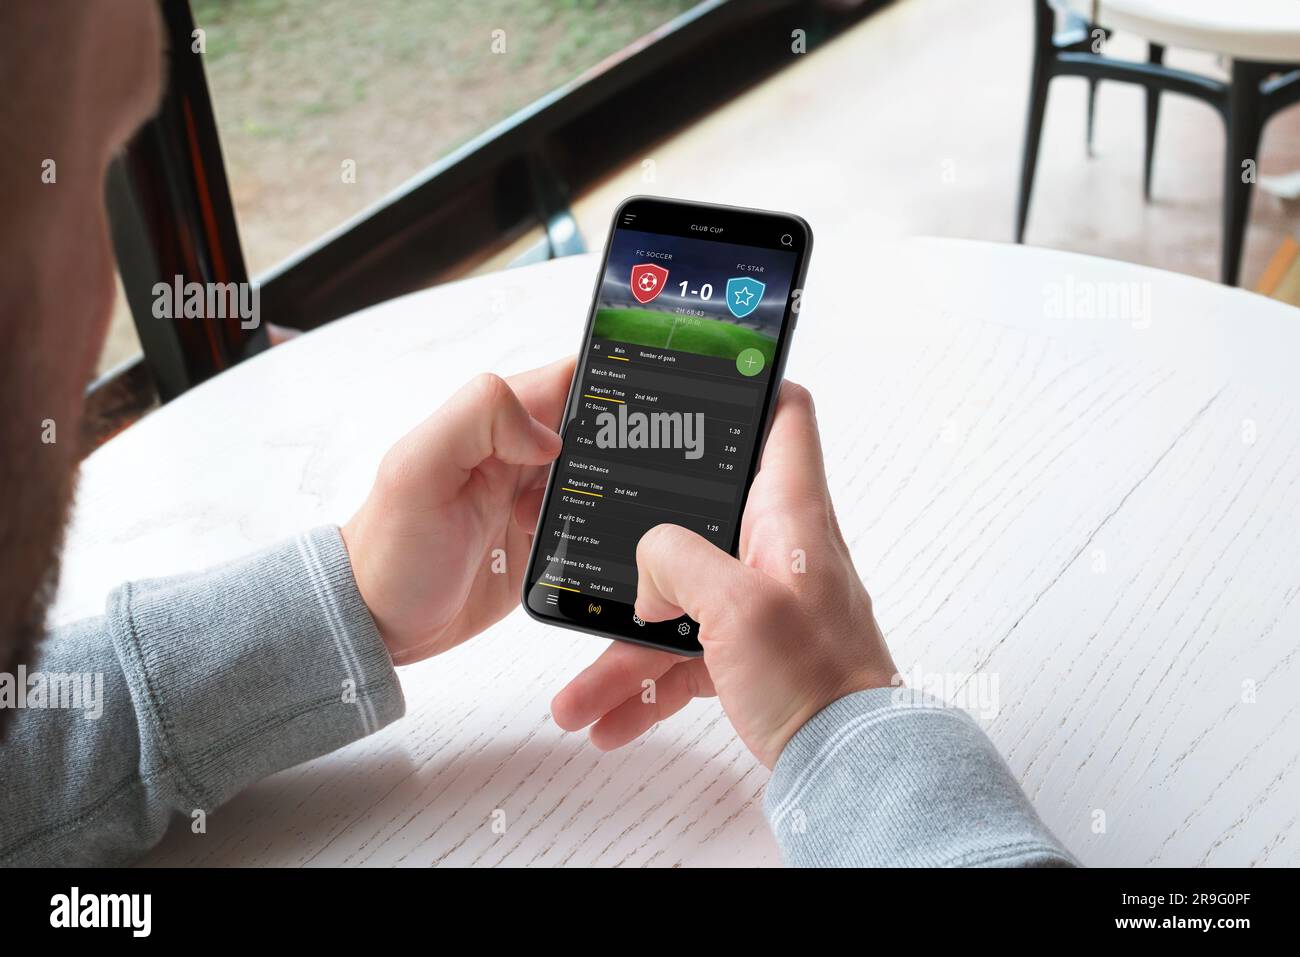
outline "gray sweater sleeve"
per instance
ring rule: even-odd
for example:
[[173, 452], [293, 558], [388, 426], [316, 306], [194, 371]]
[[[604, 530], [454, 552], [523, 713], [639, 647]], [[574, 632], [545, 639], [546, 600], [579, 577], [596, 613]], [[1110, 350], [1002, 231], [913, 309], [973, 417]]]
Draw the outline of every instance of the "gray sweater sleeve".
[[765, 810], [787, 864], [800, 866], [1073, 866], [1077, 863], [1042, 823], [992, 743], [967, 713], [904, 688], [881, 688], [849, 695], [826, 707], [794, 735], [779, 758], [765, 794]]
[[24, 678], [24, 706], [11, 715], [0, 752], [0, 865], [99, 865], [131, 862], [159, 841], [176, 813], [190, 822], [208, 814], [255, 780], [340, 747], [388, 724], [403, 713], [404, 702], [392, 663], [355, 585], [339, 529], [327, 526], [261, 553], [206, 572], [123, 585], [110, 596], [105, 616], [50, 633]]

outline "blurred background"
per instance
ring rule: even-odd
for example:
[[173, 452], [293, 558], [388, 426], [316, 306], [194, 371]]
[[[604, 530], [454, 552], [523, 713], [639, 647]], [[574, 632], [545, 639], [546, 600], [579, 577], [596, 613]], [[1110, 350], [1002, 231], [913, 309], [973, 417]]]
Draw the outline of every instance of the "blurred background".
[[[473, 274], [600, 247], [614, 206], [629, 194], [646, 193], [789, 210], [809, 218], [822, 244], [920, 233], [1012, 242], [1034, 48], [1035, 0], [837, 0], [830, 2], [636, 0], [162, 0], [173, 31], [172, 113], [132, 149], [109, 193], [124, 281], [101, 367], [109, 384], [134, 367], [135, 405], [153, 389], [165, 399], [267, 343], [208, 343], [209, 357], [195, 365], [191, 343], [156, 340], [129, 294], [174, 271], [161, 249], [193, 232], [216, 251], [180, 270], [199, 279], [248, 277], [262, 285], [262, 316], [285, 329], [306, 328], [403, 292]], [[1071, 76], [1052, 82], [1025, 241], [1217, 279], [1220, 275], [1225, 125], [1209, 104], [1180, 96], [1163, 96], [1150, 201], [1143, 200], [1143, 88], [1121, 83], [1099, 84], [1091, 151], [1087, 145], [1088, 82]], [[1254, 190], [1239, 282], [1254, 289], [1294, 237], [1296, 202], [1287, 198], [1286, 177], [1300, 167], [1300, 110], [1290, 110], [1268, 124], [1257, 161], [1267, 187]], [[1226, 81], [1232, 64], [1215, 52], [1169, 49], [1165, 64]], [[1114, 30], [1105, 36], [1105, 56], [1144, 61], [1147, 39]]]

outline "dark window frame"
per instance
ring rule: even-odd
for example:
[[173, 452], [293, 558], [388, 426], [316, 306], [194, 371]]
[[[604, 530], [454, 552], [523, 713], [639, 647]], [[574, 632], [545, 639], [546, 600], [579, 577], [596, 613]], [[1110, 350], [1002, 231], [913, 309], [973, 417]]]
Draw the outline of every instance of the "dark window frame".
[[568, 201], [634, 156], [800, 57], [792, 49], [793, 30], [805, 30], [809, 51], [890, 1], [878, 0], [705, 0], [624, 50], [474, 138], [379, 201], [257, 278], [262, 325], [250, 333], [235, 320], [166, 322], [152, 318], [153, 285], [177, 275], [202, 282], [248, 281], [202, 60], [190, 50], [194, 20], [187, 0], [160, 0], [172, 50], [168, 89], [159, 115], [136, 136], [110, 174], [107, 193], [119, 268], [145, 354], [91, 386], [114, 420], [100, 425], [100, 438], [121, 428], [123, 416], [138, 418], [146, 407], [150, 380], [163, 402], [267, 347], [266, 322], [306, 331], [371, 305], [462, 275], [469, 264], [540, 227], [545, 231], [532, 258], [550, 258], [586, 250]]

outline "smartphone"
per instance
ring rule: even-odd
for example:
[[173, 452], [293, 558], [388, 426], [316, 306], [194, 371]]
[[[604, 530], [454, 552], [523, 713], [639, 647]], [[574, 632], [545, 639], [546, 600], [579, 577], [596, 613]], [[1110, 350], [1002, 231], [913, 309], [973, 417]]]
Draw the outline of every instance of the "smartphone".
[[640, 196], [626, 200], [615, 213], [599, 272], [562, 423], [563, 449], [551, 469], [523, 589], [523, 608], [538, 621], [686, 655], [701, 655], [698, 624], [686, 616], [666, 622], [642, 622], [633, 609], [637, 592], [636, 547], [644, 533], [663, 522], [683, 526], [736, 555], [742, 513], [772, 417], [799, 308], [812, 241], [809, 224], [795, 215]]

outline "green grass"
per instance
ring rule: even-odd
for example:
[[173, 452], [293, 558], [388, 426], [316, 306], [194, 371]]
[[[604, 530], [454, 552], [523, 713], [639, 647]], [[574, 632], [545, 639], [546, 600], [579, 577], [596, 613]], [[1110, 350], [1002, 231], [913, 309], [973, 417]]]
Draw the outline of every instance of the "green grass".
[[756, 348], [762, 353], [768, 365], [773, 361], [776, 343], [773, 338], [751, 329], [723, 320], [682, 316], [661, 312], [632, 308], [600, 309], [596, 315], [594, 335], [600, 338], [656, 348], [666, 348], [698, 355], [734, 360], [745, 348]]

